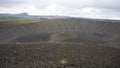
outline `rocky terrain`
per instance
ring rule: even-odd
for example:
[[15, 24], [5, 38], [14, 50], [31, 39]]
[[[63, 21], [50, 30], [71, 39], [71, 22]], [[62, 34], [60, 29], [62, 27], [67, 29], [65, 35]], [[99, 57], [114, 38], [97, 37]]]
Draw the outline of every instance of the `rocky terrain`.
[[0, 45], [0, 68], [119, 68], [120, 66], [120, 49], [117, 49], [108, 47], [92, 45], [83, 44], [71, 43], [25, 43], [21, 44], [20, 43], [16, 44], [12, 44], [6, 45], [7, 44]]
[[51, 19], [46, 20], [42, 20], [37, 18], [37, 22], [35, 18], [34, 21], [36, 22], [32, 22], [25, 24], [6, 24], [0, 23], [0, 68], [120, 68], [120, 21], [111, 21], [86, 19], [73, 18]]

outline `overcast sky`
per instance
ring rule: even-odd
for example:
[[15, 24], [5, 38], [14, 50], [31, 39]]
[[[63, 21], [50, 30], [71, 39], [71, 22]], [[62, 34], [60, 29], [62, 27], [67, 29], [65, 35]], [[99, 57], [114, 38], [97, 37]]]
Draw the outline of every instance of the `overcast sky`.
[[114, 19], [120, 19], [120, 0], [0, 0], [0, 13], [19, 13], [26, 12], [32, 15], [64, 15], [75, 16], [80, 17], [97, 18]]

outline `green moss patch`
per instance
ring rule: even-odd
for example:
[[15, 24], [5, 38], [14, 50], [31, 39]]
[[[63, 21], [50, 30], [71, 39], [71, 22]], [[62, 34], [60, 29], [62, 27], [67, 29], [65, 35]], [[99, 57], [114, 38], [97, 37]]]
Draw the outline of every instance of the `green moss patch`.
[[24, 20], [10, 20], [4, 21], [0, 21], [0, 24], [28, 24], [30, 22], [27, 20], [22, 19]]

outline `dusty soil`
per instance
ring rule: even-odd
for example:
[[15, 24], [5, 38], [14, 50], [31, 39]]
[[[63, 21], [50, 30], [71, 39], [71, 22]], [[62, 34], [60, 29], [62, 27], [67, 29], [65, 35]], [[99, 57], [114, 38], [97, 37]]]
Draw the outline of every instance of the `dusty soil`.
[[120, 49], [117, 49], [108, 47], [93, 45], [82, 44], [72, 43], [27, 43], [21, 44], [23, 43], [19, 43], [15, 44], [6, 44], [0, 45], [0, 68], [120, 68]]
[[50, 42], [61, 42], [66, 40], [73, 39], [77, 38], [77, 35], [73, 33], [67, 32], [60, 32], [62, 33], [58, 33], [51, 35], [51, 37], [49, 41]]
[[[0, 44], [12, 43], [21, 42], [50, 42], [48, 41], [57, 42], [73, 42], [89, 44], [99, 44], [104, 46], [108, 46], [120, 49], [120, 21], [97, 21], [93, 20], [75, 19], [53, 19], [51, 20], [44, 20], [38, 22], [26, 24], [16, 25], [4, 24], [0, 24]], [[69, 32], [67, 33], [60, 33], [62, 32]]]

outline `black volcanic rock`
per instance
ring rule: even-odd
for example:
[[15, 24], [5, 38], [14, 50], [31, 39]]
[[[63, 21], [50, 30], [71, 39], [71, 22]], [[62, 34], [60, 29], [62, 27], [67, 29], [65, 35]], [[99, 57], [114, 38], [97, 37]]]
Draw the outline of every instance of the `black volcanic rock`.
[[17, 43], [19, 44], [12, 44], [6, 45], [0, 44], [0, 68], [120, 68], [120, 49], [118, 49], [107, 47], [103, 47], [95, 45], [76, 44], [74, 43], [27, 43], [23, 44]]

